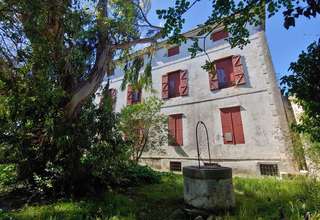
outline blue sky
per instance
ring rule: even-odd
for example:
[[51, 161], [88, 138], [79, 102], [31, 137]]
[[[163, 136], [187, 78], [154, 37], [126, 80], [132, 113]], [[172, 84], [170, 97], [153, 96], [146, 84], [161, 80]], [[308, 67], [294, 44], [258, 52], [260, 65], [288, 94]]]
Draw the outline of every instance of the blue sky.
[[[284, 74], [288, 73], [288, 69], [291, 62], [297, 60], [298, 56], [302, 50], [306, 50], [307, 46], [312, 42], [320, 38], [320, 17], [310, 19], [304, 18], [299, 18], [296, 23], [296, 27], [286, 30], [283, 26], [283, 17], [281, 12], [269, 19], [267, 19], [266, 27], [266, 33], [270, 50], [271, 52], [273, 62], [278, 79]], [[210, 1], [206, 0], [202, 0], [186, 14], [186, 18], [187, 18], [184, 30], [190, 29], [203, 22], [207, 18], [210, 13]], [[166, 8], [174, 4], [175, 0], [152, 0], [152, 7], [149, 13], [149, 17], [152, 22], [157, 25], [161, 23], [157, 18], [155, 11], [157, 9]]]

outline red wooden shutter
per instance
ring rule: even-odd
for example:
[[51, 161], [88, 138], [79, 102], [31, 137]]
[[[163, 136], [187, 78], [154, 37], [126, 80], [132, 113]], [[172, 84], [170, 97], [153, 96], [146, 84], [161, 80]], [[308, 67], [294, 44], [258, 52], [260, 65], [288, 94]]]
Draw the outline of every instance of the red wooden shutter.
[[234, 56], [232, 57], [233, 69], [234, 79], [235, 85], [244, 84], [246, 83], [245, 80], [244, 72], [242, 63], [241, 62], [241, 57], [239, 54], [238, 56]]
[[162, 98], [164, 99], [168, 99], [169, 97], [169, 92], [168, 79], [168, 75], [166, 74], [167, 75], [163, 75], [162, 78]]
[[210, 90], [215, 90], [219, 89], [219, 83], [217, 73], [213, 75], [212, 73], [209, 73], [209, 80]]
[[216, 41], [223, 39], [228, 37], [228, 32], [224, 30], [220, 30], [222, 31], [215, 32], [211, 34], [211, 40]]
[[182, 119], [182, 115], [177, 115], [176, 118], [176, 143], [178, 146], [182, 146], [183, 144], [183, 134]]
[[232, 115], [232, 122], [234, 134], [234, 143], [237, 144], [244, 144], [245, 142], [244, 136], [243, 127], [241, 116], [240, 107], [234, 107], [232, 110], [231, 117]]
[[180, 73], [180, 83], [179, 90], [180, 96], [187, 96], [188, 94], [188, 74], [187, 70], [182, 70]]
[[174, 145], [176, 133], [175, 130], [176, 132], [175, 125], [175, 117], [173, 116], [169, 116], [168, 121], [168, 129], [169, 133], [168, 136], [168, 141], [169, 145]]
[[232, 122], [231, 112], [226, 109], [221, 109], [221, 115], [222, 131], [224, 140], [224, 144], [233, 144], [234, 142], [234, 138]]
[[[169, 94], [169, 98], [177, 97], [180, 96], [180, 71], [176, 71], [176, 72], [169, 74]], [[170, 81], [173, 80], [174, 84], [174, 89], [170, 88], [171, 84], [170, 84], [171, 82]], [[173, 94], [170, 94], [170, 90], [172, 89], [173, 90]]]
[[131, 105], [132, 103], [132, 91], [133, 93], [131, 85], [128, 85], [127, 90], [127, 105]]
[[179, 46], [174, 46], [176, 47], [169, 48], [168, 51], [168, 57], [173, 56], [177, 54], [179, 54]]

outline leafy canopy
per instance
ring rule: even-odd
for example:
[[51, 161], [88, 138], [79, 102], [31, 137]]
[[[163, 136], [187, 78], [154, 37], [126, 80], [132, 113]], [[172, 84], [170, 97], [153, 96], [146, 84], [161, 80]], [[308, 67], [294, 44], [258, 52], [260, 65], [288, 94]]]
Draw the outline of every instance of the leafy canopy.
[[301, 118], [301, 122], [296, 125], [295, 127], [298, 131], [308, 133], [313, 141], [320, 142], [320, 40], [319, 42], [315, 42], [308, 46], [307, 51], [303, 51], [296, 62], [291, 63], [289, 70], [293, 73], [282, 77], [281, 82], [287, 95], [293, 96], [295, 101], [303, 108], [303, 113]]

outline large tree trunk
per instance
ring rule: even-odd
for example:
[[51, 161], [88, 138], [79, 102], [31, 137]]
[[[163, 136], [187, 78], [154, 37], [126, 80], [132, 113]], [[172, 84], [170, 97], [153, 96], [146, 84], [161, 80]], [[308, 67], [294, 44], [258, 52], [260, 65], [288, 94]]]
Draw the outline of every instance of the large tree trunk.
[[65, 108], [68, 119], [71, 119], [77, 116], [78, 111], [85, 102], [91, 95], [95, 93], [103, 81], [105, 75], [108, 71], [110, 65], [112, 61], [112, 53], [108, 53], [108, 49], [104, 49], [97, 59], [96, 63], [92, 70], [90, 74], [91, 78], [84, 83], [80, 85], [79, 86], [75, 93], [73, 94], [71, 99]]
[[[85, 102], [91, 95], [95, 93], [101, 84], [105, 75], [111, 64], [113, 58], [112, 55], [113, 54], [112, 50], [111, 45], [108, 45], [109, 41], [108, 40], [108, 30], [106, 25], [103, 19], [99, 18], [98, 17], [97, 22], [99, 28], [98, 35], [98, 43], [95, 63], [89, 74], [89, 79], [83, 83], [81, 83], [73, 94], [69, 102], [65, 108], [67, 119], [74, 119], [77, 115], [78, 111]], [[98, 5], [97, 3], [97, 8], [100, 14], [106, 17], [108, 16], [107, 5], [108, 7], [108, 0], [99, 0]]]

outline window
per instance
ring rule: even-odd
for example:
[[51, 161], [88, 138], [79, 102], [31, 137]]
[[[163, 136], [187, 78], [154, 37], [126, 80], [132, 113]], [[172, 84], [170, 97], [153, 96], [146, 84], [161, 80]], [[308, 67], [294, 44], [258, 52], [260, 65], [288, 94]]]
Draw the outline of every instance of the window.
[[112, 88], [110, 89], [109, 90], [109, 95], [111, 98], [112, 104], [112, 108], [114, 111], [116, 103], [117, 90], [113, 88]]
[[229, 57], [224, 59], [218, 60], [216, 62], [216, 71], [218, 80], [219, 88], [225, 88], [233, 85], [233, 72], [232, 57]]
[[220, 31], [215, 32], [211, 34], [211, 40], [216, 41], [227, 38], [228, 36], [228, 32], [224, 30], [220, 30]]
[[245, 84], [245, 80], [243, 66], [241, 62], [241, 56], [237, 55], [239, 56], [232, 56], [217, 60], [213, 61], [215, 62], [216, 74], [213, 74], [209, 73], [209, 80], [210, 88], [211, 90], [215, 90], [230, 87], [236, 85]]
[[135, 91], [133, 90], [131, 85], [128, 85], [127, 92], [127, 105], [129, 105], [141, 102], [141, 91]]
[[180, 96], [187, 96], [188, 94], [188, 71], [186, 70], [180, 70], [172, 72], [166, 74], [162, 76], [162, 98], [165, 99], [172, 98]]
[[180, 73], [179, 71], [177, 72], [171, 73], [168, 75], [169, 87], [169, 98], [171, 98], [175, 97], [180, 96], [179, 88], [180, 86]]
[[169, 117], [168, 124], [169, 133], [168, 136], [168, 141], [169, 145], [176, 146], [182, 146], [183, 144], [183, 137], [182, 118], [182, 114], [178, 114], [174, 115], [170, 115]]
[[174, 46], [176, 47], [172, 47], [168, 49], [168, 57], [169, 57], [179, 54], [179, 46]]
[[140, 91], [133, 91], [132, 94], [132, 104], [137, 103], [141, 102], [140, 101]]
[[260, 164], [260, 174], [262, 175], [273, 176], [277, 176], [279, 175], [278, 166], [277, 164]]
[[231, 108], [227, 108], [221, 109], [221, 116], [222, 130], [224, 142], [224, 144], [244, 144], [245, 142], [243, 130], [243, 126], [241, 116], [240, 107], [233, 107]]
[[170, 162], [170, 171], [181, 171], [181, 162], [171, 161]]

